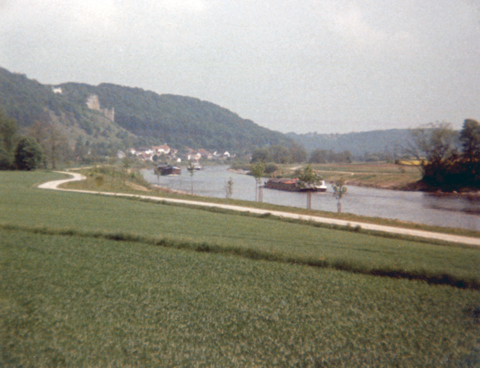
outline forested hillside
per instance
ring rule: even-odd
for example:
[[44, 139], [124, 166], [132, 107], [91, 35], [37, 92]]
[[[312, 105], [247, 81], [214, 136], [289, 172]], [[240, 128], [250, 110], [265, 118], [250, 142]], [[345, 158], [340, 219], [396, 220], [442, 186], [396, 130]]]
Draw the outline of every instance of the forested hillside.
[[91, 146], [101, 148], [105, 151], [108, 147], [115, 148], [120, 147], [130, 141], [134, 141], [135, 137], [100, 113], [89, 109], [84, 103], [76, 103], [68, 100], [62, 94], [54, 93], [52, 86], [44, 85], [21, 74], [10, 72], [0, 67], [0, 107], [10, 118], [14, 118], [19, 126], [24, 129], [32, 126], [35, 122], [54, 127], [65, 137], [72, 147], [79, 139]]
[[250, 120], [243, 119], [233, 112], [209, 102], [202, 101], [195, 98], [172, 95], [159, 95], [155, 93], [137, 88], [124, 87], [111, 84], [101, 84], [96, 87], [84, 84], [68, 83], [60, 85], [64, 95], [68, 100], [78, 104], [83, 103], [89, 95], [94, 94], [98, 96], [102, 108], [115, 108], [115, 122], [125, 129], [141, 137], [149, 137], [154, 142], [164, 142], [178, 147], [187, 145], [193, 148], [203, 148], [215, 150], [231, 150], [235, 152], [250, 151], [256, 147], [275, 144], [282, 144], [286, 145], [290, 142], [284, 135], [259, 126]]
[[[55, 125], [67, 138], [72, 145], [80, 138], [94, 146], [114, 149], [131, 145], [161, 144], [165, 143], [178, 148], [185, 146], [215, 150], [227, 150], [238, 153], [251, 151], [257, 147], [276, 144], [287, 145], [292, 141], [283, 134], [261, 127], [250, 120], [243, 119], [236, 114], [212, 103], [189, 97], [170, 95], [159, 95], [153, 92], [110, 84], [102, 84], [98, 86], [76, 83], [67, 83], [56, 86], [61, 89], [61, 93], [53, 93], [53, 86], [44, 85], [23, 75], [0, 68], [0, 108], [4, 110], [8, 116], [16, 119], [21, 127], [26, 128], [39, 121]], [[100, 112], [88, 108], [85, 103], [90, 95], [97, 95], [102, 108], [115, 108], [115, 121], [107, 118]]]

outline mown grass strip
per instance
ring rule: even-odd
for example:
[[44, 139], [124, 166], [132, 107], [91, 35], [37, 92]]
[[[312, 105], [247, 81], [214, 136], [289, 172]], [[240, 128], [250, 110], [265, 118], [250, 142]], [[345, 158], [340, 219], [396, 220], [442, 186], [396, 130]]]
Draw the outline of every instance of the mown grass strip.
[[46, 235], [58, 235], [91, 238], [99, 238], [107, 240], [142, 243], [157, 246], [201, 252], [207, 252], [221, 254], [228, 254], [254, 260], [261, 260], [310, 266], [314, 267], [335, 269], [359, 274], [404, 279], [425, 281], [430, 284], [447, 285], [459, 288], [468, 288], [480, 290], [480, 281], [473, 277], [462, 276], [422, 269], [404, 270], [393, 266], [373, 267], [363, 264], [359, 264], [346, 260], [330, 260], [323, 257], [319, 258], [297, 255], [282, 254], [269, 251], [246, 248], [204, 241], [198, 242], [192, 239], [186, 238], [151, 237], [125, 232], [88, 231], [66, 228], [56, 228], [16, 225], [0, 223], [0, 229], [12, 231], [21, 231]]
[[145, 203], [167, 205], [199, 210], [223, 214], [244, 216], [256, 218], [266, 218], [284, 222], [334, 230], [353, 232], [382, 238], [412, 241], [420, 243], [448, 246], [452, 246], [477, 249], [478, 246], [468, 244], [456, 243], [435, 239], [430, 239], [409, 235], [365, 229], [360, 225], [354, 226], [349, 224], [345, 225], [341, 225], [314, 221], [277, 216], [270, 213], [258, 214], [247, 211], [239, 211], [216, 207], [208, 206], [194, 205], [183, 203], [178, 203], [165, 200], [158, 200], [127, 196], [122, 198], [136, 201], [140, 201]]

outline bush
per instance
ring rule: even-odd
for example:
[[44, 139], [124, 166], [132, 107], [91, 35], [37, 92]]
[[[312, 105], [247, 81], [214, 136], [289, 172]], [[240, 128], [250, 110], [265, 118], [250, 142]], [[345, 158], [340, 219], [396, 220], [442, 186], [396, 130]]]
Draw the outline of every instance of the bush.
[[36, 140], [30, 137], [23, 137], [18, 143], [15, 152], [15, 167], [19, 170], [35, 170], [39, 166], [42, 161], [43, 157], [43, 151], [39, 144], [36, 141]]
[[272, 163], [268, 163], [270, 164], [266, 164], [265, 169], [265, 173], [268, 174], [272, 173], [278, 170], [278, 166]]

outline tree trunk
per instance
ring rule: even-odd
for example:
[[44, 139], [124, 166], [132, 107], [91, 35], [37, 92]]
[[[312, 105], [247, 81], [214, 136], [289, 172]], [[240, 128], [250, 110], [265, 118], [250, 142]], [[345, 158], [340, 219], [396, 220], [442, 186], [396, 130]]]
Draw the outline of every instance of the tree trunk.
[[342, 209], [340, 200], [337, 204], [337, 209], [338, 213], [341, 213]]

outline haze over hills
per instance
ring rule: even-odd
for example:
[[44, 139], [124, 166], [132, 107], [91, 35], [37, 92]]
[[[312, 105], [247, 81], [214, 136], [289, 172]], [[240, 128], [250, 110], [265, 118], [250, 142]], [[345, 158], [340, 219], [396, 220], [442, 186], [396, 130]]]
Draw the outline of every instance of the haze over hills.
[[42, 84], [23, 75], [0, 68], [0, 107], [11, 117], [15, 118], [21, 127], [25, 128], [38, 121], [51, 123], [65, 135], [72, 146], [79, 137], [94, 147], [100, 146], [111, 150], [133, 146], [165, 143], [180, 149], [185, 146], [215, 150], [227, 150], [238, 153], [250, 152], [259, 147], [275, 145], [289, 146], [295, 141], [301, 144], [310, 152], [318, 148], [336, 151], [348, 150], [357, 157], [366, 153], [386, 152], [392, 153], [407, 138], [408, 130], [402, 129], [341, 134], [321, 134], [315, 133], [301, 134], [291, 133], [285, 134], [267, 129], [239, 116], [233, 112], [212, 103], [189, 97], [166, 94], [161, 95], [142, 89], [103, 83], [97, 86], [79, 83], [65, 83], [54, 86]]
[[388, 130], [379, 130], [364, 132], [354, 132], [342, 134], [321, 134], [317, 133], [297, 134], [292, 132], [285, 135], [302, 145], [306, 150], [310, 152], [318, 148], [335, 151], [343, 151], [347, 150], [351, 152], [353, 156], [357, 157], [368, 154], [383, 153], [391, 155], [400, 154], [403, 150], [403, 146], [408, 139], [410, 134], [408, 129], [392, 129]]

